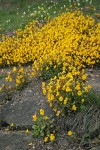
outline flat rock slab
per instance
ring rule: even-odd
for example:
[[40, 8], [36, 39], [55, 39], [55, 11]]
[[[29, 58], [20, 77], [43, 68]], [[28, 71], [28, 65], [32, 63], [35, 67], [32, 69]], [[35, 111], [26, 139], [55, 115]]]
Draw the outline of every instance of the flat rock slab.
[[[30, 131], [29, 134], [26, 134], [25, 131], [2, 131], [1, 129], [0, 134], [0, 150], [78, 150], [82, 149], [83, 150], [99, 150], [100, 148], [100, 140], [98, 139], [97, 138], [91, 141], [84, 143], [84, 145], [79, 148], [79, 143], [75, 142], [75, 140], [67, 136], [66, 132], [64, 131], [60, 131], [59, 135], [57, 137], [54, 142], [52, 142], [44, 143], [42, 138], [36, 138], [32, 137], [32, 135]], [[88, 148], [87, 146], [88, 144]]]
[[30, 148], [29, 144], [32, 142], [32, 135], [26, 134], [24, 133], [26, 132], [16, 132], [6, 131], [8, 132], [4, 131], [0, 131], [0, 150], [33, 150], [33, 146], [34, 146], [33, 144]]
[[31, 132], [30, 134], [26, 134], [25, 131], [0, 131], [0, 150], [59, 150], [57, 149], [62, 150], [76, 150], [76, 149], [78, 150], [77, 144], [75, 142], [73, 145], [72, 140], [72, 139], [69, 140], [66, 135], [65, 132], [61, 132], [61, 133], [55, 141], [56, 142], [52, 142], [44, 143], [42, 138], [36, 138], [32, 137], [32, 136]]
[[49, 106], [49, 105], [45, 96], [43, 95], [41, 87], [41, 80], [40, 80], [36, 78], [35, 79], [34, 78], [30, 84], [24, 89], [20, 92], [17, 92], [14, 96], [12, 100], [7, 102], [3, 107], [1, 110], [0, 119], [8, 123], [9, 124], [13, 123], [17, 126], [24, 127], [22, 126], [29, 128], [31, 127], [33, 123], [32, 120], [32, 115], [33, 115], [38, 112], [39, 112], [39, 108], [40, 110], [41, 108], [45, 110], [46, 115], [53, 115], [53, 113]]

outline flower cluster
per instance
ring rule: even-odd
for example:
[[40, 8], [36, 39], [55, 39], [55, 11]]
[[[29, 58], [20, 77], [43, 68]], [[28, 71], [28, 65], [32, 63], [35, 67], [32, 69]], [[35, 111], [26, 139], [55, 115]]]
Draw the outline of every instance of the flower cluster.
[[55, 134], [54, 136], [55, 131], [54, 124], [54, 119], [49, 118], [46, 114], [45, 116], [45, 111], [42, 109], [40, 109], [39, 113], [35, 113], [32, 118], [33, 118], [33, 128], [32, 126], [33, 130], [33, 136], [39, 137], [43, 136], [41, 137], [44, 137], [44, 142], [48, 142], [49, 140], [52, 141], [55, 139]]
[[10, 99], [13, 92], [15, 92], [17, 90], [22, 90], [23, 88], [23, 86], [24, 88], [31, 79], [32, 77], [31, 73], [32, 74], [30, 66], [29, 66], [26, 68], [25, 68], [21, 66], [16, 66], [18, 67], [13, 67], [12, 70], [7, 72], [3, 71], [4, 73], [3, 77], [4, 79], [3, 78], [4, 81], [1, 87], [0, 88], [0, 92], [5, 94], [7, 99]]
[[63, 70], [71, 63], [74, 58], [75, 62], [74, 65], [79, 65], [79, 66], [84, 64], [91, 65], [95, 64], [100, 56], [99, 49], [100, 51], [100, 39], [99, 41], [100, 35], [99, 33], [100, 29], [100, 25], [95, 25], [94, 20], [90, 17], [86, 16], [88, 17], [83, 16], [80, 12], [75, 12], [71, 13], [67, 12], [69, 13], [64, 13], [59, 16], [48, 23], [42, 27], [41, 28], [42, 25], [36, 21], [31, 22], [28, 26], [26, 26], [25, 30], [20, 30], [16, 31], [15, 36], [9, 37], [2, 37], [2, 39], [0, 42], [0, 63], [1, 65], [8, 64], [6, 65], [14, 64], [18, 64], [18, 63], [22, 64], [30, 62], [34, 62], [33, 66], [39, 70], [40, 69], [45, 65], [46, 67], [48, 64], [48, 67], [52, 65], [52, 63], [56, 65], [61, 65], [59, 64], [63, 63]]
[[85, 105], [83, 104], [86, 97], [86, 93], [91, 89], [91, 86], [89, 85], [87, 85], [83, 82], [86, 80], [87, 76], [88, 75], [84, 73], [84, 70], [81, 71], [83, 72], [77, 71], [74, 69], [73, 68], [72, 72], [68, 72], [67, 74], [62, 74], [57, 77], [56, 75], [54, 78], [50, 79], [50, 82], [46, 85], [45, 81], [44, 83], [43, 81], [42, 86], [43, 94], [47, 95], [47, 98], [50, 105], [56, 113], [56, 116], [59, 116], [61, 114], [65, 114], [70, 111], [70, 112], [73, 111], [80, 110], [82, 105]]

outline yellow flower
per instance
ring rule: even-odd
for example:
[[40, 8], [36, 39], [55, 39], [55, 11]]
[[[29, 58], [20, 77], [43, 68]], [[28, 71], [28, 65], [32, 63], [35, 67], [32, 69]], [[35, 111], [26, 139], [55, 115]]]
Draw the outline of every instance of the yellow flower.
[[32, 142], [27, 145], [31, 146], [33, 145], [33, 144]]
[[54, 141], [55, 139], [55, 135], [54, 134], [50, 134], [50, 141]]
[[10, 76], [9, 81], [10, 82], [12, 82], [12, 78]]
[[66, 92], [71, 92], [73, 90], [69, 87], [67, 87], [66, 90]]
[[73, 109], [74, 111], [77, 109], [76, 105], [73, 105], [72, 107], [72, 111]]
[[52, 107], [52, 103], [50, 103], [49, 106]]
[[57, 91], [56, 96], [59, 96], [59, 92], [58, 93]]
[[68, 99], [67, 97], [64, 101], [64, 105], [66, 105], [68, 101]]
[[37, 120], [37, 115], [36, 114], [32, 116], [34, 122], [35, 121]]
[[43, 94], [46, 95], [46, 89], [44, 88], [42, 88]]
[[18, 79], [16, 79], [16, 83], [19, 84], [22, 82]]
[[84, 99], [82, 99], [81, 102], [84, 103]]
[[27, 128], [26, 131], [27, 135], [29, 132], [29, 130]]
[[59, 101], [63, 101], [63, 97], [61, 96], [60, 95]]
[[87, 74], [83, 74], [85, 75], [82, 75], [82, 80], [86, 80], [87, 76]]
[[84, 88], [87, 93], [89, 90], [89, 89], [93, 88], [89, 85]]
[[80, 85], [76, 85], [75, 88], [76, 90], [80, 90]]
[[80, 90], [77, 92], [78, 96], [81, 96], [82, 94], [82, 92]]
[[50, 118], [47, 116], [45, 116], [44, 119], [47, 120]]
[[54, 65], [54, 69], [58, 66]]
[[91, 85], [88, 85], [87, 88], [90, 89], [92, 88]]
[[47, 66], [46, 69], [47, 70], [50, 68]]
[[57, 111], [56, 116], [59, 116], [61, 112], [62, 111]]
[[40, 115], [44, 115], [44, 110], [42, 109], [40, 109]]
[[11, 122], [10, 127], [14, 127], [14, 123], [12, 123]]
[[68, 136], [70, 136], [74, 133], [72, 131], [68, 131], [67, 135], [68, 133]]
[[49, 137], [45, 137], [44, 140], [44, 142], [48, 142]]
[[15, 67], [13, 67], [13, 72], [16, 72], [17, 68]]

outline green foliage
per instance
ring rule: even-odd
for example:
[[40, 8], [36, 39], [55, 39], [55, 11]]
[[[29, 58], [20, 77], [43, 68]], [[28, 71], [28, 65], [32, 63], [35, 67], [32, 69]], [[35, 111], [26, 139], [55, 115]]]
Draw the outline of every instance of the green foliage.
[[[55, 131], [53, 130], [55, 129], [54, 126], [54, 121], [56, 120], [49, 118], [49, 117], [44, 115], [44, 114], [39, 113], [34, 115], [33, 116], [33, 127], [32, 125], [33, 131], [33, 136], [36, 137], [43, 137], [51, 135], [49, 134]], [[41, 109], [43, 112], [45, 111]]]

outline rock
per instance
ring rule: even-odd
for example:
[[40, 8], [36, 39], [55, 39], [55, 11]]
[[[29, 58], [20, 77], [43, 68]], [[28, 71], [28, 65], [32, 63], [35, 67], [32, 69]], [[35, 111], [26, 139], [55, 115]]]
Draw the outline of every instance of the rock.
[[36, 113], [39, 112], [39, 109], [43, 108], [48, 116], [53, 115], [53, 113], [49, 106], [49, 105], [45, 96], [43, 95], [41, 87], [41, 80], [37, 79], [34, 79], [23, 91], [19, 92], [16, 93], [11, 101], [7, 102], [2, 109], [0, 116], [0, 120], [1, 119], [9, 124], [14, 123], [14, 125], [18, 126], [22, 128], [24, 127], [29, 128], [31, 128], [33, 124], [32, 120], [32, 116]]
[[[25, 132], [17, 131], [18, 132], [14, 131], [13, 132], [7, 131], [8, 132], [4, 131], [0, 131], [0, 150], [28, 150], [29, 146], [28, 145], [31, 141], [32, 143], [32, 135], [30, 134], [26, 134]], [[31, 150], [32, 150], [31, 146], [30, 149]], [[29, 138], [26, 138], [27, 137]]]

